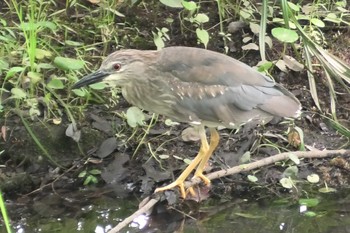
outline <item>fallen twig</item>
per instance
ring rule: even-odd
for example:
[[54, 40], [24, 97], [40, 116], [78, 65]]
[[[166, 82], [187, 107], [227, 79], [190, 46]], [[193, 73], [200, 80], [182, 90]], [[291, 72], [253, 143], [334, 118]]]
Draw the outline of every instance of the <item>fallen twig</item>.
[[[332, 156], [337, 155], [350, 156], [350, 150], [343, 150], [335, 150], [313, 151], [309, 151], [287, 152], [283, 153], [272, 156], [250, 163], [236, 166], [229, 169], [225, 169], [211, 173], [207, 174], [206, 177], [211, 180], [235, 174], [242, 172], [248, 171], [275, 163], [283, 160], [287, 160], [291, 154], [300, 158], [323, 158]], [[119, 232], [137, 217], [142, 214], [147, 212], [160, 200], [159, 196], [152, 198], [148, 197], [149, 201], [141, 207], [135, 212], [121, 222], [115, 227], [110, 230], [109, 233], [115, 233]], [[202, 181], [197, 178], [190, 181], [186, 182], [185, 187], [187, 188], [191, 187], [200, 183]]]

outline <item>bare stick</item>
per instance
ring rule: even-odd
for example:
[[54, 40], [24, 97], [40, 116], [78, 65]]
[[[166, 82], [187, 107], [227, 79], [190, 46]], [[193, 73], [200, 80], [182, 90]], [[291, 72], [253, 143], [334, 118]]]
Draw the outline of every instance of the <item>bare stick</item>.
[[[211, 180], [239, 173], [248, 171], [275, 163], [283, 160], [287, 160], [291, 154], [300, 158], [323, 158], [332, 156], [336, 155], [343, 156], [350, 156], [350, 150], [328, 150], [320, 151], [307, 151], [291, 152], [287, 152], [268, 157], [251, 163], [236, 166], [229, 169], [225, 169], [215, 172], [207, 174], [206, 177]], [[158, 197], [156, 198], [149, 198], [150, 200], [138, 210], [118, 224], [118, 225], [109, 231], [109, 233], [114, 233], [119, 232], [137, 217], [142, 214], [147, 212], [161, 199]], [[187, 188], [198, 184], [202, 181], [197, 178], [185, 183], [187, 184], [184, 186]]]

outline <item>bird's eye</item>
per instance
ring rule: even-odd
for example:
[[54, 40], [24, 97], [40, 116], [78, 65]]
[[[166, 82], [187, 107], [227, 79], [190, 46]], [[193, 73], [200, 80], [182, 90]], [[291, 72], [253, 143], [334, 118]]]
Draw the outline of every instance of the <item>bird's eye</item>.
[[113, 65], [113, 69], [117, 71], [120, 70], [121, 66], [121, 64], [117, 63]]

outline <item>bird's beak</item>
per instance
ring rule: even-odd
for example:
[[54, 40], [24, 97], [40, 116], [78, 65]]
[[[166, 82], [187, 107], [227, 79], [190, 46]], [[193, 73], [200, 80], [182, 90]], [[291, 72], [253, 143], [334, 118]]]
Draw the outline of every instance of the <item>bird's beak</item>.
[[100, 70], [99, 70], [95, 72], [85, 76], [72, 86], [72, 89], [75, 89], [92, 84], [97, 83], [103, 80], [103, 78], [104, 78], [110, 75], [110, 73]]

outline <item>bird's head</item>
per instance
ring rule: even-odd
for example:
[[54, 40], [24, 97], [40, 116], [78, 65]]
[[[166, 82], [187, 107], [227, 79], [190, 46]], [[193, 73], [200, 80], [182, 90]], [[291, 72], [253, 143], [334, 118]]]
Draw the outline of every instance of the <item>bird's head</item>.
[[75, 89], [85, 86], [100, 82], [106, 83], [112, 86], [122, 86], [136, 81], [140, 78], [144, 78], [146, 69], [148, 69], [155, 60], [157, 55], [157, 51], [146, 51], [127, 49], [129, 50], [123, 50], [117, 51], [109, 55], [102, 63], [99, 69], [92, 73], [87, 75], [74, 84], [72, 88]]

